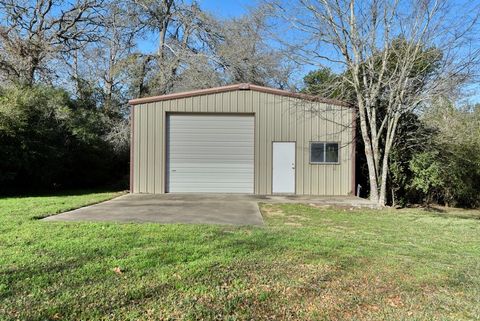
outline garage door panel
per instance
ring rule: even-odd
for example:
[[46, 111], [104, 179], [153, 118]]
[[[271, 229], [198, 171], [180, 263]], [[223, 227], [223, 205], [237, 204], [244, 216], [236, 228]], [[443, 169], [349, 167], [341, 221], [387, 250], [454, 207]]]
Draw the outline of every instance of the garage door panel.
[[207, 156], [214, 153], [218, 156], [223, 157], [230, 155], [239, 156], [247, 156], [251, 157], [253, 154], [250, 147], [244, 146], [236, 146], [231, 144], [228, 146], [223, 147], [221, 146], [206, 146], [206, 147], [195, 145], [197, 146], [183, 147], [178, 147], [170, 149], [171, 155], [171, 159], [181, 156], [186, 155], [190, 155], [194, 158], [203, 158], [203, 156]]
[[[231, 163], [222, 163], [214, 164], [205, 162], [205, 163], [196, 164], [188, 163], [184, 163], [169, 167], [172, 169], [171, 174], [180, 173], [184, 173], [188, 171], [192, 172], [193, 171], [198, 171], [199, 173], [208, 171], [210, 172], [215, 171], [230, 172], [232, 176], [236, 173], [243, 172], [254, 173], [249, 165], [233, 163], [236, 171], [232, 172], [232, 167]], [[176, 168], [179, 171], [175, 171]]]
[[[213, 163], [222, 164], [227, 161], [230, 163], [237, 163], [240, 167], [245, 162], [251, 159], [252, 155], [230, 155], [226, 156], [221, 154], [205, 154], [204, 157], [193, 156], [185, 153], [171, 158], [171, 163], [173, 163], [172, 167], [178, 164], [186, 163], [190, 163], [196, 161], [199, 163]], [[220, 161], [219, 158], [223, 158]]]
[[254, 169], [254, 117], [249, 115], [186, 115], [177, 114], [169, 116], [168, 141], [168, 192], [220, 192], [243, 193], [253, 193]]
[[[210, 179], [211, 178], [215, 181], [228, 181], [232, 178], [237, 178], [236, 180], [231, 182], [244, 181], [249, 182], [251, 181], [248, 176], [252, 172], [246, 169], [245, 170], [230, 174], [231, 171], [227, 169], [223, 170], [219, 169], [218, 170], [210, 169], [186, 168], [181, 171], [174, 172], [170, 175], [173, 177], [182, 177], [186, 179], [193, 175], [197, 175], [194, 177], [197, 179], [202, 178], [206, 178]], [[212, 175], [217, 173], [227, 174], [229, 175], [224, 175], [220, 177], [212, 177]]]

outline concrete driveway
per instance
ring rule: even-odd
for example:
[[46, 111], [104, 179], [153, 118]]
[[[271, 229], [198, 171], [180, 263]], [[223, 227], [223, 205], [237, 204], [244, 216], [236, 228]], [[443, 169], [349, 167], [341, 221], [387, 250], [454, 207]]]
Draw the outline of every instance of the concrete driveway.
[[145, 194], [128, 194], [111, 200], [45, 218], [46, 221], [102, 221], [135, 222], [182, 223], [205, 224], [262, 225], [263, 221], [256, 199], [248, 195], [204, 194], [165, 194], [161, 195]]
[[45, 218], [46, 221], [102, 221], [135, 222], [180, 223], [205, 224], [261, 225], [263, 225], [263, 220], [258, 207], [258, 202], [273, 203], [302, 203], [326, 206], [357, 207], [375, 207], [369, 200], [346, 196], [338, 197], [304, 196], [301, 195], [271, 196], [236, 194], [128, 194], [111, 200]]

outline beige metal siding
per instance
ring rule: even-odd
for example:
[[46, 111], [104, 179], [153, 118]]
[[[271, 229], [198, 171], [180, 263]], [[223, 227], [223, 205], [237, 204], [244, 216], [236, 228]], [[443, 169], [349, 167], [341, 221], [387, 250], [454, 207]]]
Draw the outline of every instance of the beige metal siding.
[[[291, 141], [297, 143], [296, 194], [327, 195], [348, 195], [352, 188], [352, 128], [353, 110], [349, 108], [312, 102], [253, 90], [236, 90], [184, 98], [173, 99], [137, 105], [133, 107], [134, 116], [133, 137], [133, 193], [165, 193], [166, 179], [165, 171], [166, 151], [166, 115], [171, 112], [204, 113], [253, 113], [255, 117], [255, 194], [272, 194], [272, 141]], [[309, 149], [311, 141], [332, 141], [340, 143], [339, 164], [310, 164]]]

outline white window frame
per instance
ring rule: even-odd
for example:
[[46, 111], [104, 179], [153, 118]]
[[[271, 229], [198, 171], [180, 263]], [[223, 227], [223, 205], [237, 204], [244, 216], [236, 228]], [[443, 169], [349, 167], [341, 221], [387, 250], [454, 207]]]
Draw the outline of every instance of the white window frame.
[[[336, 165], [340, 164], [340, 142], [336, 141], [310, 141], [309, 152], [309, 160], [310, 164], [319, 165]], [[323, 157], [324, 161], [322, 162], [318, 162], [312, 161], [312, 145], [314, 144], [322, 144], [324, 145], [323, 154], [324, 152]], [[326, 159], [326, 154], [327, 150], [326, 145], [329, 144], [337, 144], [337, 161], [335, 162], [327, 162]]]

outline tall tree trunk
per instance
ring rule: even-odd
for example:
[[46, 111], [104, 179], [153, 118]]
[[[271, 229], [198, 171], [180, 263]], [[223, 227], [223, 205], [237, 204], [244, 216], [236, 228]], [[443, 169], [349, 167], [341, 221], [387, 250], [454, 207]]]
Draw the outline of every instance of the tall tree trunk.
[[[389, 121], [388, 123], [385, 141], [385, 148], [383, 158], [382, 166], [381, 183], [379, 199], [378, 204], [383, 207], [386, 203], [387, 182], [389, 166], [389, 157], [394, 140], [397, 129], [398, 122], [400, 117], [400, 114], [396, 112]], [[394, 109], [398, 110], [398, 106]]]
[[385, 152], [384, 155], [382, 163], [382, 172], [381, 177], [380, 192], [377, 204], [381, 206], [385, 206], [386, 202], [387, 179], [388, 175], [388, 167], [389, 153]]
[[371, 144], [371, 140], [368, 134], [365, 106], [361, 105], [359, 107], [360, 124], [362, 136], [364, 143], [364, 149], [366, 157], [369, 174], [370, 194], [370, 200], [378, 204], [379, 197], [378, 192], [378, 182], [376, 173], [377, 173], [375, 166], [374, 156], [374, 152]]

